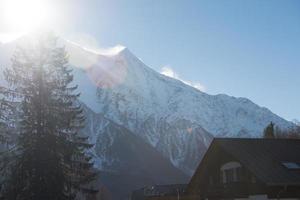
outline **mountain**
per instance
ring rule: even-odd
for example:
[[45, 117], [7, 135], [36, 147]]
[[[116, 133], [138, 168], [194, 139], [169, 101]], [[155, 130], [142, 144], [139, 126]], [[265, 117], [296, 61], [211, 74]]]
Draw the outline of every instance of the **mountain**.
[[[147, 184], [158, 183], [179, 183], [187, 181], [187, 175], [191, 176], [214, 136], [220, 137], [260, 137], [264, 128], [271, 121], [282, 128], [287, 128], [294, 125], [276, 115], [266, 108], [261, 107], [247, 99], [232, 97], [224, 94], [218, 95], [209, 95], [185, 84], [181, 81], [164, 76], [148, 67], [127, 48], [119, 46], [103, 52], [88, 49], [69, 41], [61, 40], [61, 44], [65, 45], [70, 57], [70, 64], [73, 69], [75, 83], [79, 85], [78, 90], [81, 94], [80, 100], [85, 108], [86, 118], [86, 128], [82, 131], [90, 137], [90, 142], [95, 144], [90, 153], [94, 155], [95, 167], [101, 170], [102, 179], [112, 192], [115, 199], [124, 198], [134, 188], [138, 188]], [[16, 41], [0, 45], [0, 72], [2, 67], [10, 65], [9, 59], [15, 46], [21, 41]], [[0, 84], [3, 84], [3, 79], [0, 74]]]
[[[106, 117], [127, 128], [157, 149], [175, 165], [191, 176], [213, 136], [222, 137], [261, 137], [263, 129], [272, 121], [284, 130], [293, 124], [276, 115], [266, 108], [257, 105], [248, 99], [244, 98], [237, 98], [222, 94], [218, 95], [210, 95], [200, 91], [178, 80], [167, 77], [151, 69], [127, 49], [118, 47], [113, 53], [106, 55], [91, 51], [70, 43], [66, 46], [70, 54], [70, 60], [75, 66], [79, 56], [81, 64], [79, 70], [75, 72], [79, 86], [83, 85], [79, 89], [82, 93], [82, 101], [95, 112], [100, 112]], [[77, 55], [75, 60], [72, 55]]]
[[[191, 175], [201, 158], [209, 144], [213, 136], [207, 131], [196, 121], [188, 119], [184, 117], [180, 117], [180, 112], [177, 117], [172, 117], [173, 107], [176, 106], [172, 101], [172, 96], [167, 96], [168, 90], [179, 85], [192, 91], [199, 92], [195, 89], [185, 85], [178, 81], [164, 76], [147, 67], [126, 48], [117, 47], [108, 54], [101, 54], [90, 51], [70, 42], [66, 44], [67, 51], [70, 53], [70, 63], [75, 66], [74, 71], [74, 80], [79, 86], [79, 90], [81, 93], [81, 99], [92, 111], [103, 114], [107, 118], [125, 127], [154, 147], [173, 163], [177, 167], [183, 170], [186, 174]], [[168, 109], [166, 104], [169, 104], [169, 112]], [[170, 89], [168, 84], [172, 84]]]
[[129, 197], [131, 191], [146, 185], [163, 184], [167, 184], [184, 183], [188, 181], [189, 177], [171, 163], [168, 159], [163, 156], [154, 148], [139, 137], [127, 129], [106, 118], [101, 114], [94, 112], [85, 106], [85, 114], [87, 122], [90, 126], [86, 126], [82, 132], [86, 134], [90, 137], [91, 143], [95, 144], [90, 153], [94, 154], [95, 167], [101, 170], [99, 176], [100, 183], [101, 187], [105, 186], [109, 192], [112, 199], [124, 199]]

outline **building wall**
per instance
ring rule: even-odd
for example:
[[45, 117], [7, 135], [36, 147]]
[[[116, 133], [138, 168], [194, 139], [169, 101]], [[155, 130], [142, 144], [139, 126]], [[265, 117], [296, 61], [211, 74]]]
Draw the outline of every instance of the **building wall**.
[[[239, 197], [241, 198], [248, 197], [249, 194], [262, 194], [267, 192], [266, 186], [254, 177], [245, 167], [240, 164], [239, 160], [237, 160], [230, 155], [225, 152], [217, 147], [211, 150], [210, 154], [198, 169], [196, 173], [188, 187], [188, 195], [197, 195], [204, 199], [209, 197], [212, 198], [227, 198], [231, 196]], [[226, 184], [225, 171], [231, 168], [235, 168], [239, 167], [239, 176], [237, 179], [237, 171], [234, 171], [234, 181]]]

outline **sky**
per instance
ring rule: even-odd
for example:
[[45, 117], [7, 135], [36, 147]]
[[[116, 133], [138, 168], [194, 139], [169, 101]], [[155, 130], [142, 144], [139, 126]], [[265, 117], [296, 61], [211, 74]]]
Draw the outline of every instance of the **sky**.
[[[210, 94], [217, 94], [222, 93], [238, 97], [246, 97], [261, 106], [265, 106], [275, 113], [289, 120], [300, 119], [300, 0], [294, 0], [189, 0], [53, 0], [54, 8], [51, 12], [55, 19], [51, 24], [62, 36], [96, 48], [103, 48], [118, 45], [123, 45], [127, 47], [146, 64], [157, 71], [181, 80], [197, 88]], [[2, 28], [0, 36], [6, 31]]]

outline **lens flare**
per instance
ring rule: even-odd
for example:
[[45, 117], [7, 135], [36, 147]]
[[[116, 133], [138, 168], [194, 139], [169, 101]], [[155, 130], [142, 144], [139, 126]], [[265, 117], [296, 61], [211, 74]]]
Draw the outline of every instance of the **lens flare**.
[[99, 58], [98, 62], [94, 65], [93, 65], [86, 70], [87, 74], [92, 82], [93, 82], [93, 84], [100, 88], [112, 88], [122, 84], [125, 80], [127, 73], [127, 68], [128, 68], [126, 60], [125, 60], [121, 58], [113, 59], [108, 58], [110, 57], [99, 57]]
[[51, 16], [53, 13], [51, 6], [47, 0], [0, 0], [0, 22], [2, 35], [6, 34], [16, 35], [23, 34], [34, 31], [41, 28], [47, 28], [47, 26], [50, 22]]

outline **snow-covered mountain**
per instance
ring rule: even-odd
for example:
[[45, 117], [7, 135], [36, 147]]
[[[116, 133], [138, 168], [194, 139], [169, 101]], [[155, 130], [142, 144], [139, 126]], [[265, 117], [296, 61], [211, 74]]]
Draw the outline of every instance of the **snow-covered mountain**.
[[169, 86], [173, 87], [179, 84], [179, 88], [184, 87], [194, 92], [198, 91], [175, 80], [162, 75], [147, 67], [126, 48], [122, 47], [117, 47], [111, 50], [109, 54], [101, 54], [90, 51], [72, 43], [66, 43], [67, 50], [70, 54], [70, 63], [75, 66], [74, 71], [75, 81], [79, 86], [79, 90], [81, 93], [81, 101], [85, 103], [94, 112], [101, 113], [107, 118], [125, 127], [143, 139], [148, 143], [158, 150], [174, 164], [188, 174], [192, 174], [201, 157], [212, 139], [212, 135], [202, 128], [198, 121], [192, 120], [180, 115], [172, 117], [174, 102], [172, 102], [172, 94], [168, 94]]
[[[165, 76], [149, 68], [126, 48], [119, 48], [108, 55], [99, 54], [69, 43], [67, 48], [71, 56], [71, 63], [75, 64], [72, 55], [79, 55], [82, 66], [75, 73], [82, 95], [82, 101], [95, 112], [99, 112], [115, 122], [124, 126], [143, 139], [164, 154], [175, 165], [189, 174], [193, 172], [206, 147], [208, 146], [212, 136], [233, 137], [260, 137], [264, 128], [271, 121], [282, 128], [287, 128], [293, 124], [276, 115], [266, 108], [261, 107], [245, 98], [237, 98], [226, 95], [209, 95], [179, 81]], [[89, 82], [89, 87], [85, 84]]]
[[[184, 176], [179, 173], [174, 166], [181, 170], [188, 175], [192, 174], [211, 141], [213, 136], [232, 137], [260, 137], [264, 128], [271, 121], [282, 128], [292, 127], [292, 123], [287, 121], [276, 115], [266, 108], [261, 107], [245, 98], [237, 98], [226, 95], [210, 95], [200, 91], [178, 80], [167, 77], [151, 69], [126, 48], [120, 46], [113, 48], [106, 52], [90, 50], [69, 41], [62, 41], [70, 55], [70, 63], [73, 69], [75, 83], [79, 85], [78, 90], [81, 94], [80, 99], [85, 107], [87, 120], [84, 132], [90, 136], [90, 142], [96, 144], [91, 152], [94, 156], [95, 165], [98, 169], [116, 173], [128, 174], [136, 172], [135, 177], [141, 177], [142, 172], [154, 177], [159, 177], [147, 182], [160, 183], [174, 182], [171, 178], [176, 172], [178, 180], [184, 180]], [[0, 68], [10, 65], [9, 60], [13, 50], [17, 42], [0, 45]], [[151, 162], [162, 168], [161, 172], [159, 167], [154, 167]], [[4, 83], [0, 75], [0, 84]], [[160, 173], [169, 171], [170, 174]], [[167, 180], [163, 180], [164, 174]]]
[[184, 183], [188, 181], [189, 177], [171, 163], [168, 158], [164, 157], [160, 152], [138, 136], [126, 128], [117, 124], [103, 116], [102, 114], [94, 112], [87, 107], [85, 107], [85, 115], [87, 119], [87, 125], [82, 132], [90, 136], [91, 143], [95, 144], [91, 152], [94, 156], [95, 165], [100, 171], [97, 187], [105, 187], [109, 192], [109, 196], [113, 199], [127, 199], [129, 196], [131, 191], [146, 185]]

